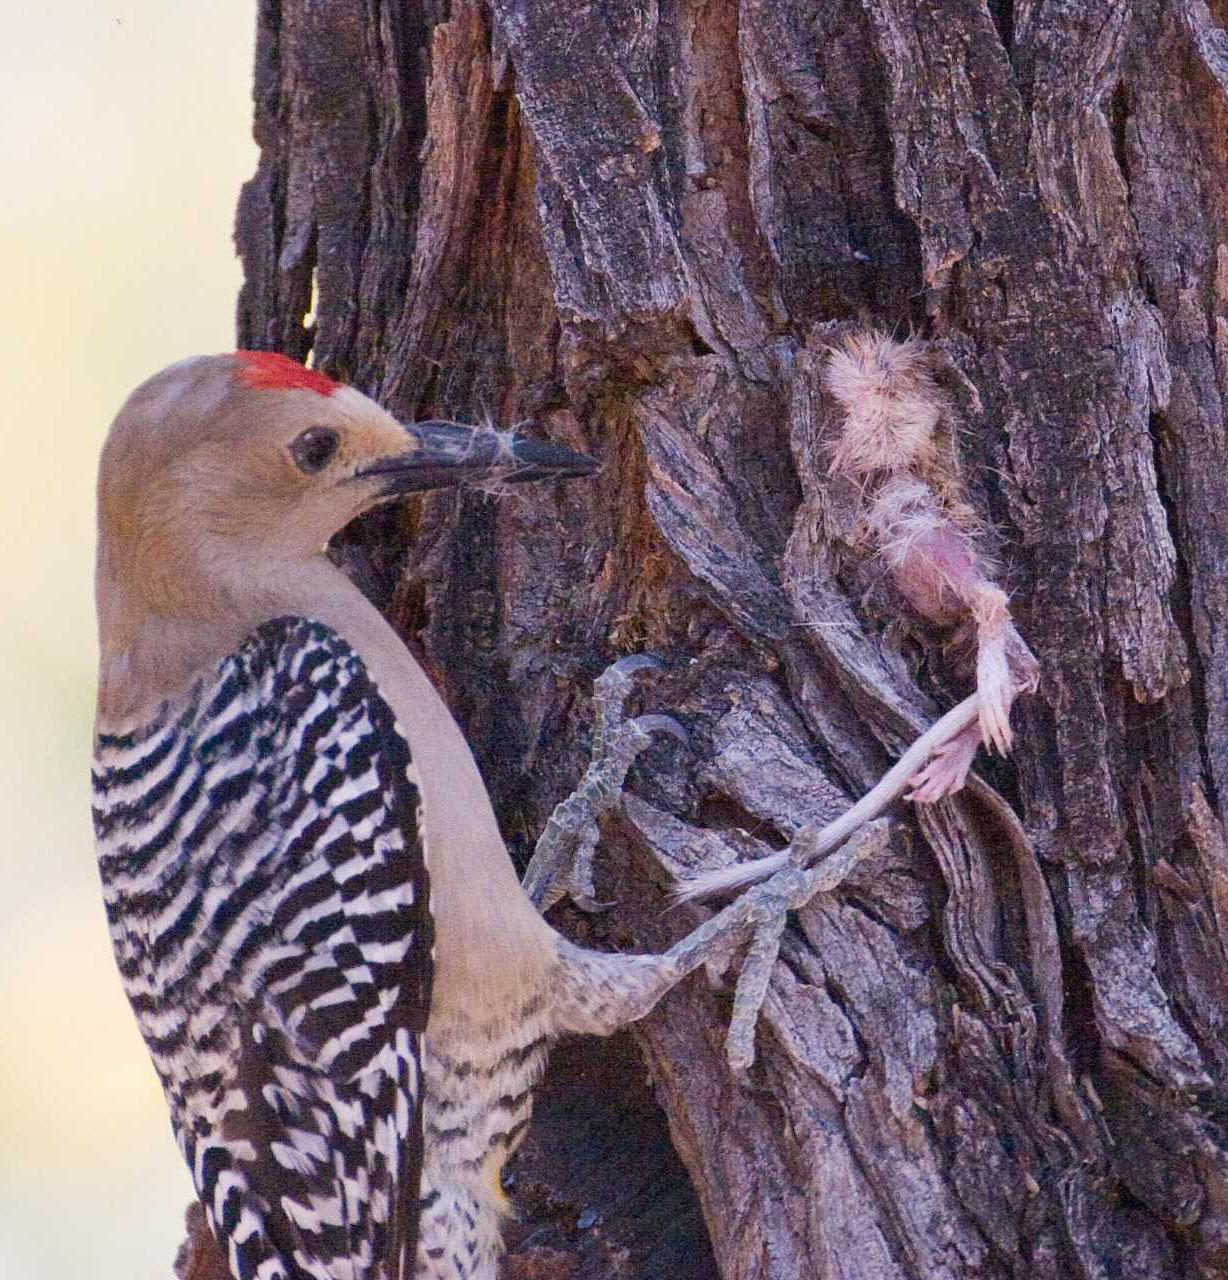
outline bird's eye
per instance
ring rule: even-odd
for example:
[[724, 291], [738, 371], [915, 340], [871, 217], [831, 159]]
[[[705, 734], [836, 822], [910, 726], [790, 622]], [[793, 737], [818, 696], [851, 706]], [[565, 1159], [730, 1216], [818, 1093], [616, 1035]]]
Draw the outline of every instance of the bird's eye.
[[290, 453], [299, 469], [307, 474], [315, 474], [322, 470], [336, 455], [339, 445], [339, 437], [337, 432], [329, 427], [310, 427], [300, 434], [290, 445]]

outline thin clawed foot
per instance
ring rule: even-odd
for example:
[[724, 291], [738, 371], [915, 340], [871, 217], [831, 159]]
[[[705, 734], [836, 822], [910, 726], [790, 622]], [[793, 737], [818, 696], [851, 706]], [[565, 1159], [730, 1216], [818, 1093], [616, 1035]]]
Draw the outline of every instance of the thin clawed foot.
[[996, 750], [1004, 756], [1010, 753], [1013, 737], [1010, 722], [1010, 710], [1017, 690], [1007, 655], [1007, 634], [1010, 623], [1005, 594], [995, 587], [986, 587], [972, 608], [979, 638], [976, 675], [979, 700], [979, 719], [982, 741], [988, 751]]
[[1010, 753], [1013, 742], [1013, 734], [1009, 719], [1014, 693], [1013, 685], [1007, 673], [1004, 683], [978, 684], [980, 699], [978, 718], [982, 740], [988, 751], [995, 751], [1004, 756]]
[[961, 790], [965, 784], [970, 767], [981, 741], [981, 729], [979, 723], [973, 723], [937, 750], [932, 758], [910, 781], [911, 790], [904, 797], [911, 802], [932, 804]]
[[666, 732], [686, 743], [688, 735], [678, 722], [664, 715], [647, 715], [625, 722], [623, 712], [637, 672], [663, 665], [647, 655], [631, 655], [613, 664], [594, 682], [595, 727], [591, 762], [576, 790], [556, 806], [540, 836], [522, 882], [524, 890], [543, 913], [566, 896], [587, 912], [600, 910], [593, 880], [593, 863], [599, 839], [598, 820], [618, 803], [628, 770], [657, 732]]
[[934, 803], [962, 789], [978, 746], [1008, 754], [1013, 744], [1010, 716], [1015, 697], [1021, 693], [1034, 692], [1039, 682], [1039, 666], [1013, 625], [1006, 620], [983, 628], [980, 636], [977, 669], [977, 721], [938, 749], [924, 767], [912, 778], [906, 799], [921, 803]]
[[736, 984], [726, 1048], [727, 1059], [734, 1071], [745, 1072], [755, 1060], [755, 1031], [790, 910], [801, 908], [819, 892], [832, 892], [866, 856], [886, 845], [890, 824], [882, 818], [863, 827], [852, 838], [817, 865], [807, 867], [814, 854], [813, 844], [819, 829], [809, 825], [799, 830], [789, 848], [790, 864], [762, 883], [752, 887], [666, 954], [678, 964], [680, 974], [706, 964], [711, 972], [723, 972], [741, 944], [746, 943], [746, 953]]
[[1039, 683], [1039, 664], [1008, 618], [1002, 624], [1000, 634], [991, 634], [978, 653], [977, 681], [980, 698], [979, 715], [983, 741], [988, 749], [996, 748], [1002, 756], [1008, 754], [1013, 744], [1013, 732], [1009, 721], [1014, 700], [1021, 693], [1034, 693]]

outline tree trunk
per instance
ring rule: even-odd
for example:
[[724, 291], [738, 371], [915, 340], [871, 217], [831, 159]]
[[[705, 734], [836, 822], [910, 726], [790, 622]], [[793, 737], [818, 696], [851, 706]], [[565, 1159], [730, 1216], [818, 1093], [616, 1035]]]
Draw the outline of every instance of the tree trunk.
[[[796, 915], [773, 977], [749, 1078], [731, 1076], [721, 1049], [730, 998], [695, 976], [634, 1031], [725, 1279], [1228, 1276], [1228, 847], [1219, 807], [1228, 785], [1228, 77], [1227, 0], [451, 0], [261, 0], [255, 90], [260, 166], [239, 204], [240, 344], [285, 350], [365, 389], [399, 415], [518, 423], [603, 459], [599, 479], [529, 492], [434, 497], [362, 521], [335, 548], [436, 676], [475, 749], [511, 849], [521, 858], [586, 762], [592, 679], [619, 654], [649, 648], [668, 660], [642, 700], [685, 721], [692, 749], [668, 742], [641, 758], [620, 816], [606, 823], [597, 879], [607, 913], [555, 912], [561, 930], [610, 949], [662, 949], [705, 915], [704, 907], [668, 910], [666, 873], [778, 848], [803, 821], [828, 819], [868, 787], [915, 734], [968, 690], [967, 672], [842, 543], [831, 514], [821, 440], [832, 411], [818, 382], [825, 343], [849, 321], [924, 334], [945, 352], [975, 504], [997, 526], [1015, 620], [1043, 666], [1040, 692], [1016, 706], [1017, 749], [953, 802], [900, 813], [888, 857]], [[639, 1210], [624, 1231], [626, 1274], [649, 1274], [635, 1234], [663, 1228]], [[524, 1254], [509, 1259], [508, 1275], [572, 1274], [576, 1259], [535, 1271]]]

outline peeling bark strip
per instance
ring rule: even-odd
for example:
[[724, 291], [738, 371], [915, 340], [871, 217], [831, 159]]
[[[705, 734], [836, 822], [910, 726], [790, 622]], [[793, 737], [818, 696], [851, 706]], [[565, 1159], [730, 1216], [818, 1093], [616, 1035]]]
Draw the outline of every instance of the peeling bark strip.
[[[255, 98], [260, 167], [239, 203], [240, 346], [281, 348], [374, 391], [397, 414], [525, 421], [606, 461], [598, 481], [542, 497], [432, 499], [359, 525], [336, 549], [434, 669], [474, 744], [511, 845], [524, 851], [585, 766], [591, 680], [617, 652], [648, 645], [673, 663], [643, 696], [687, 721], [694, 751], [651, 752], [603, 843], [598, 893], [618, 906], [564, 926], [610, 947], [665, 947], [704, 909], [666, 910], [664, 874], [763, 854], [864, 791], [914, 733], [970, 689], [971, 668], [903, 613], [881, 573], [858, 554], [823, 452], [835, 419], [819, 380], [827, 344], [851, 322], [921, 332], [945, 352], [945, 387], [969, 427], [959, 444], [977, 509], [998, 531], [1014, 617], [1043, 666], [1040, 692], [1016, 706], [1013, 762], [988, 762], [958, 802], [908, 814], [878, 861], [799, 914], [773, 975], [751, 1080], [730, 1077], [721, 1050], [728, 997], [693, 979], [636, 1033], [674, 1142], [690, 1173], [724, 1280], [1228, 1277], [1228, 576], [1228, 6], [1220, 0], [1084, 0], [1078, 4], [905, 0], [428, 0], [260, 0]], [[600, 1266], [558, 1231], [545, 1251], [511, 1260], [509, 1275]], [[627, 1211], [627, 1275], [643, 1275], [662, 1228]]]
[[[660, 130], [628, 80], [619, 58], [651, 39], [651, 30], [633, 34], [630, 49], [618, 48], [606, 14], [585, 0], [509, 0], [493, 5], [499, 33], [506, 42], [516, 72], [516, 94], [543, 162], [539, 196], [545, 207], [543, 221], [560, 310], [574, 320], [602, 320], [608, 317], [651, 318], [677, 309], [686, 297], [685, 275], [667, 209], [657, 195], [652, 156], [661, 146]], [[635, 18], [651, 27], [653, 16], [646, 10]]]

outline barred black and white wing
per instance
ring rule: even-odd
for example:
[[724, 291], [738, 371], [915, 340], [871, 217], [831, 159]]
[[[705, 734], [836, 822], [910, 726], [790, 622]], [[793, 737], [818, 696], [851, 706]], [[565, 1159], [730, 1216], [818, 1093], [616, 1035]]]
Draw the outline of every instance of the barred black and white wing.
[[400, 1280], [413, 1272], [422, 1156], [421, 1040], [430, 1007], [432, 936], [427, 872], [416, 823], [418, 803], [408, 745], [360, 659], [333, 631], [304, 619], [280, 619], [262, 626], [185, 699], [140, 731], [97, 738], [94, 774], [95, 824], [109, 921], [121, 975], [170, 1104], [172, 1123], [207, 1215], [237, 1280]]

